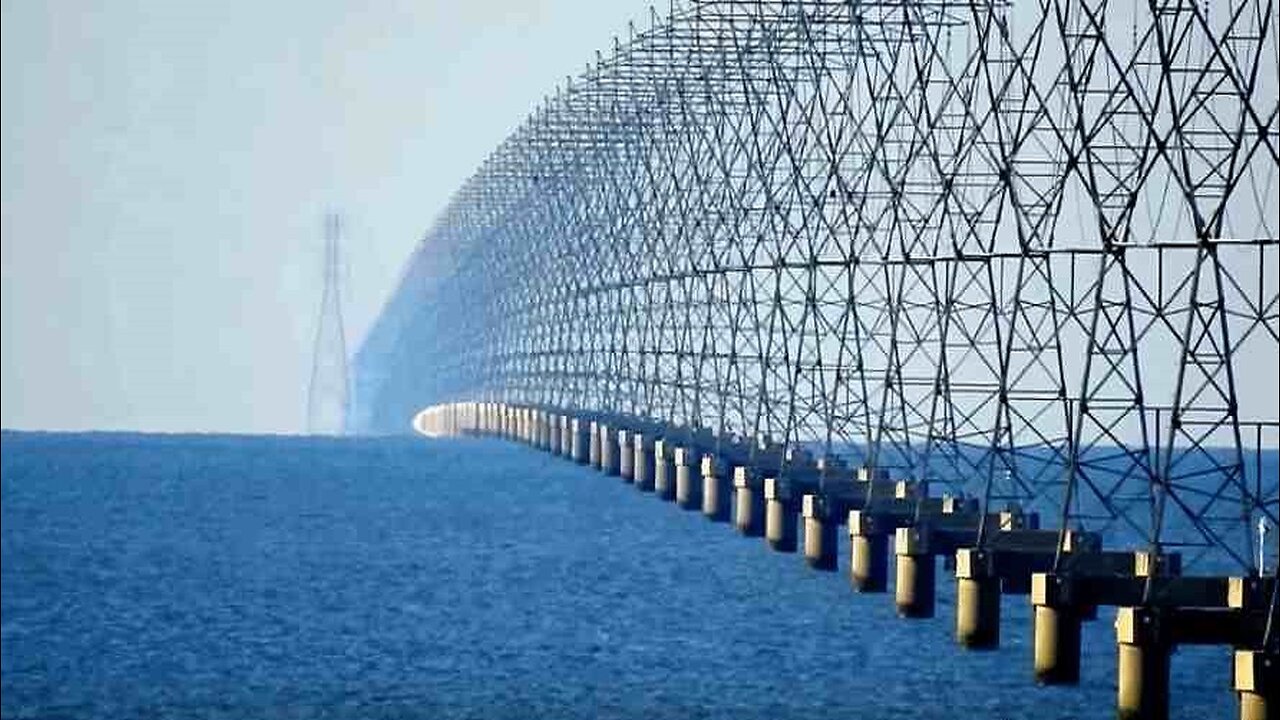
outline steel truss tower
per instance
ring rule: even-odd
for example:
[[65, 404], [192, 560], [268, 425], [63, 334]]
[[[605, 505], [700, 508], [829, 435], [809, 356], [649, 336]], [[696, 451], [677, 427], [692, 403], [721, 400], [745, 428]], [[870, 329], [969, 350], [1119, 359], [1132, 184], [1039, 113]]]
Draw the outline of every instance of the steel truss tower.
[[342, 434], [349, 412], [349, 377], [346, 344], [341, 304], [340, 260], [341, 218], [332, 212], [325, 217], [325, 237], [324, 282], [315, 335], [311, 373], [308, 388], [307, 420], [309, 434]]
[[467, 179], [418, 246], [395, 293], [358, 355], [355, 424], [367, 430], [404, 432], [416, 409], [451, 400], [489, 400], [652, 418], [676, 434], [702, 429], [799, 444], [1001, 502], [1013, 500], [1076, 526], [1107, 530], [1138, 546], [1170, 547], [1232, 567], [1255, 570], [1257, 519], [1277, 523], [1277, 476], [1255, 451], [1280, 446], [1280, 200], [1277, 5], [1267, 0], [1114, 2], [1104, 0], [1001, 2], [702, 1], [634, 31], [548, 99]]

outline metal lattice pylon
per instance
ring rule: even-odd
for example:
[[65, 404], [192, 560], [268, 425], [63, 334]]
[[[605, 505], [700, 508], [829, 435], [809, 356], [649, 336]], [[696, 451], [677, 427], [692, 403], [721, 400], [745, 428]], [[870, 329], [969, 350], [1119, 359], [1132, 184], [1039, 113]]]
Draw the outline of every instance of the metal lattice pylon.
[[1062, 526], [1109, 531], [1125, 545], [1179, 550], [1252, 570], [1257, 518], [1277, 522], [1279, 481], [1252, 451], [1280, 445], [1276, 368], [1280, 363], [1280, 203], [1276, 5], [1260, 1], [1119, 3], [1052, 0], [1025, 3], [831, 2], [699, 2], [632, 34], [545, 101], [461, 187], [415, 251], [398, 289], [358, 354], [357, 425], [402, 432], [418, 408], [454, 400], [486, 400], [649, 418], [677, 436], [703, 430], [814, 445], [822, 452], [1062, 518]]
[[307, 411], [307, 429], [310, 434], [343, 434], [349, 412], [349, 381], [346, 344], [341, 302], [340, 261], [341, 220], [339, 215], [332, 213], [325, 218], [324, 281], [314, 343], [313, 360], [308, 388]]

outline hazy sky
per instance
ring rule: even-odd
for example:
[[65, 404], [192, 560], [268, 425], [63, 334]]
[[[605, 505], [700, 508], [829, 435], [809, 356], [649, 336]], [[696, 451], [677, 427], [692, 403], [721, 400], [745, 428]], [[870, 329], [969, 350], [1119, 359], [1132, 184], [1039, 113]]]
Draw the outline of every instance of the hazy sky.
[[586, 0], [432, 2], [194, 3], [147, 0], [3, 2], [3, 312], [0, 422], [4, 427], [293, 432], [304, 427], [305, 391], [320, 292], [323, 212], [334, 207], [346, 219], [348, 343], [353, 351], [385, 299], [410, 249], [454, 190], [543, 97], [626, 30], [628, 19], [647, 23], [648, 3]]

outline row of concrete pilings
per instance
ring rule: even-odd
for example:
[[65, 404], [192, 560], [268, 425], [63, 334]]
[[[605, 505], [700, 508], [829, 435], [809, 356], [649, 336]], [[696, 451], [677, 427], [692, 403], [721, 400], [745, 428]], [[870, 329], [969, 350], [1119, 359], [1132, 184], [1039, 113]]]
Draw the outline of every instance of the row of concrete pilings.
[[953, 560], [956, 589], [955, 638], [968, 649], [999, 647], [1002, 594], [1029, 595], [1034, 608], [1033, 675], [1040, 684], [1079, 683], [1082, 623], [1096, 618], [1098, 606], [1116, 606], [1117, 674], [1117, 717], [1127, 720], [1167, 718], [1170, 710], [1170, 664], [1175, 647], [1185, 644], [1230, 645], [1233, 649], [1233, 681], [1242, 720], [1277, 718], [1280, 708], [1273, 695], [1280, 684], [1280, 657], [1274, 631], [1267, 627], [1276, 589], [1274, 577], [1182, 576], [1179, 554], [1105, 550], [1095, 534], [1039, 528], [1038, 517], [1014, 507], [988, 513], [973, 499], [928, 496], [928, 487], [869, 468], [847, 468], [834, 458], [813, 458], [805, 452], [683, 429], [676, 434], [659, 424], [635, 418], [495, 403], [456, 403], [429, 407], [414, 418], [415, 429], [428, 436], [487, 435], [518, 441], [620, 478], [688, 510], [699, 510], [712, 521], [729, 522], [744, 536], [762, 536], [773, 550], [786, 553], [801, 551], [810, 568], [833, 572], [838, 569], [838, 533], [842, 524], [849, 536], [848, 576], [854, 589], [864, 593], [886, 592], [892, 556], [896, 612], [905, 619], [934, 617], [938, 556]]

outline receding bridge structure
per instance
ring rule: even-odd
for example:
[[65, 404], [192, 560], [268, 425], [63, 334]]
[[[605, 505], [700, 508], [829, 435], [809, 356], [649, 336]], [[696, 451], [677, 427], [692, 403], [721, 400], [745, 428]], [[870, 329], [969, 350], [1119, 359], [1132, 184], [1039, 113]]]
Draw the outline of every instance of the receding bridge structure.
[[1280, 644], [1275, 569], [1278, 490], [1280, 431], [1280, 58], [1275, 1], [993, 2], [704, 2], [650, 21], [546, 100], [461, 187], [416, 250], [397, 289], [357, 357], [352, 427], [366, 431], [504, 435], [607, 471], [786, 551], [800, 550], [815, 569], [836, 570], [839, 527], [850, 535], [849, 575], [857, 591], [894, 591], [901, 616], [932, 617], [939, 555], [956, 574], [956, 640], [975, 649], [999, 646], [1001, 595], [1029, 595], [1034, 607], [1034, 676], [1041, 683], [1078, 683], [1081, 623], [1116, 606], [1118, 712], [1121, 717], [1166, 717], [1172, 652], [1183, 643], [1231, 646], [1241, 718], [1276, 717]]

